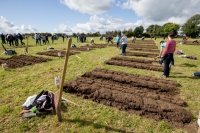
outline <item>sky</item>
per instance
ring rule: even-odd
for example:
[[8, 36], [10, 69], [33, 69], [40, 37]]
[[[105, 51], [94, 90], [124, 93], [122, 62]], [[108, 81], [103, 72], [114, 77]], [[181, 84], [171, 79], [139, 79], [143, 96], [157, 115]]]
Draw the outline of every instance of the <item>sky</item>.
[[138, 26], [142, 26], [146, 29], [149, 25], [154, 24], [162, 25], [168, 22], [176, 23], [182, 25], [192, 16], [200, 13], [200, 0], [0, 0], [0, 33], [38, 33], [42, 32], [57, 33], [64, 33], [68, 34], [77, 33], [92, 33], [97, 32], [104, 33], [107, 31], [121, 30], [122, 31], [125, 29], [133, 29]]

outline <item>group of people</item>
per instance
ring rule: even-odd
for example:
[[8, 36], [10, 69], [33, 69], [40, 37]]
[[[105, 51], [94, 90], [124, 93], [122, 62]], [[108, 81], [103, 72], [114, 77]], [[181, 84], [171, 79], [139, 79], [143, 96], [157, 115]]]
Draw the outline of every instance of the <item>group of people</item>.
[[[124, 32], [121, 37], [119, 34], [116, 36], [116, 39], [117, 49], [119, 46], [122, 50], [122, 56], [126, 56], [126, 52], [127, 42], [127, 37]], [[120, 42], [121, 42], [121, 46], [120, 47]]]
[[12, 34], [8, 34], [4, 35], [2, 32], [1, 36], [2, 44], [9, 44], [11, 46], [15, 46], [13, 45], [18, 46], [19, 44], [19, 40], [21, 44], [22, 45], [26, 44], [23, 42], [24, 37], [19, 33], [17, 35], [16, 33]]
[[81, 36], [76, 36], [77, 42], [79, 42], [79, 41], [83, 43], [84, 42], [86, 42], [86, 38], [87, 39], [85, 35], [79, 35]]
[[[44, 44], [49, 43], [48, 35], [42, 35], [38, 33], [36, 33], [34, 37], [34, 38], [36, 41], [36, 45], [41, 45], [43, 43]], [[54, 38], [52, 41], [53, 44], [54, 40]], [[42, 42], [42, 43], [41, 44], [41, 42]]]
[[[173, 40], [174, 36], [174, 33], [169, 33], [168, 36], [168, 40], [167, 42], [161, 41], [160, 44], [161, 45], [159, 57], [161, 57], [161, 61], [160, 59], [159, 64], [162, 64], [164, 61], [164, 71], [162, 76], [166, 78], [169, 77], [170, 73], [171, 64], [172, 65], [174, 65], [174, 54], [176, 47], [176, 42], [177, 41]], [[122, 56], [126, 56], [127, 39], [127, 36], [124, 34], [122, 34], [122, 38], [119, 34], [116, 37], [116, 41], [117, 47], [119, 47], [121, 41], [121, 45], [120, 47], [122, 50]]]

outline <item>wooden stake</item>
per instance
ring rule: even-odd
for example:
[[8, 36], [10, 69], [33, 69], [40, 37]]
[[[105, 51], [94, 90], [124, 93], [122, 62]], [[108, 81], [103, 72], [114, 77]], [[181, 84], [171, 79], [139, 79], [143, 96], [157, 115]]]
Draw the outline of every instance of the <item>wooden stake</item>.
[[65, 100], [67, 102], [79, 107], [81, 107], [81, 106], [69, 100], [62, 97], [62, 100]]
[[24, 54], [27, 54], [28, 52], [28, 36], [26, 37], [27, 41], [27, 44], [24, 49]]
[[54, 96], [55, 106], [56, 114], [58, 118], [59, 123], [60, 122], [62, 121], [61, 110], [61, 103], [63, 88], [63, 86], [65, 78], [66, 71], [68, 62], [69, 55], [71, 43], [72, 41], [71, 37], [68, 41], [68, 44], [66, 50], [65, 59], [63, 71], [61, 79], [61, 82], [60, 89], [54, 93], [55, 95], [54, 94], [55, 98]]

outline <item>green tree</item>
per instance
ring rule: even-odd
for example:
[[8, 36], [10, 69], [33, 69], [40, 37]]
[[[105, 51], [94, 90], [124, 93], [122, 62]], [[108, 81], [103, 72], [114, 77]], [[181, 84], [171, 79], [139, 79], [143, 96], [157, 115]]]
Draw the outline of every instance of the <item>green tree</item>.
[[147, 33], [152, 37], [153, 36], [157, 36], [161, 35], [160, 32], [161, 34], [160, 29], [161, 26], [157, 25], [150, 25], [146, 30]]
[[169, 34], [167, 33], [173, 32], [176, 36], [178, 33], [178, 29], [179, 31], [180, 25], [178, 24], [172, 23], [168, 22], [170, 23], [167, 23], [162, 26], [163, 30], [163, 35], [166, 36]]
[[182, 27], [182, 29], [183, 33], [184, 33], [188, 36], [194, 37], [199, 36], [200, 30], [200, 14], [197, 14], [193, 16], [186, 21]]
[[143, 33], [144, 29], [143, 26], [138, 26], [140, 27], [136, 27], [133, 32], [135, 36], [137, 36], [141, 37]]

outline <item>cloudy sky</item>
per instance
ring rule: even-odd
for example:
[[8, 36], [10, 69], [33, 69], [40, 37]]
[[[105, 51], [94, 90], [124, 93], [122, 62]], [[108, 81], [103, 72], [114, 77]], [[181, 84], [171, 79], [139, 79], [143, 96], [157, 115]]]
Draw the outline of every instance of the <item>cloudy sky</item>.
[[196, 14], [200, 14], [200, 0], [0, 0], [0, 33], [16, 33], [47, 32], [54, 33], [58, 32], [70, 34], [74, 32], [84, 33], [100, 31], [102, 34], [106, 31], [117, 30], [122, 30], [131, 28], [133, 29], [138, 26], [142, 25], [145, 29], [151, 24], [156, 24], [161, 25], [167, 22], [171, 22], [179, 24], [183, 24], [187, 19]]

